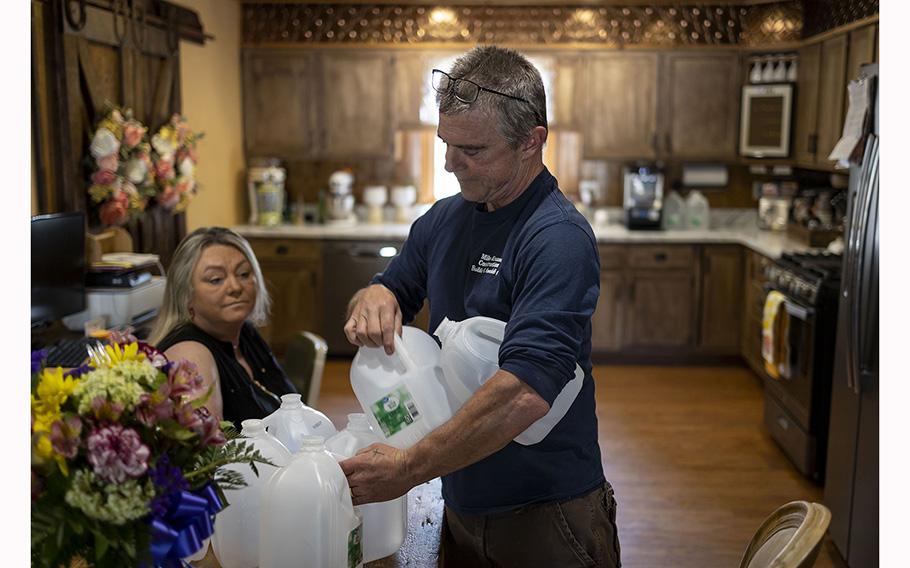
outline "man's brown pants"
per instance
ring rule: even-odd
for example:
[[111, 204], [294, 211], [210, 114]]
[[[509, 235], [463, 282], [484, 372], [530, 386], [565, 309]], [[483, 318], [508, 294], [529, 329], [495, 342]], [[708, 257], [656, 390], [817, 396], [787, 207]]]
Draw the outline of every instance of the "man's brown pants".
[[447, 568], [497, 567], [559, 568], [580, 567], [617, 568], [621, 566], [620, 549], [616, 525], [616, 503], [611, 486], [608, 482], [585, 495], [565, 501], [537, 504], [504, 513], [474, 516], [459, 515], [446, 507], [443, 521], [440, 556], [440, 566]]

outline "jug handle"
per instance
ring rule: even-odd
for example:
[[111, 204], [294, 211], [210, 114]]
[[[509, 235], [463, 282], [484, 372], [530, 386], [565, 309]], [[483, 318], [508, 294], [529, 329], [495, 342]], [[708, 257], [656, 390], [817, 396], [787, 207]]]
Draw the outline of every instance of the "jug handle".
[[486, 337], [491, 340], [502, 343], [504, 336], [505, 322], [491, 318], [485, 317], [479, 317], [477, 323], [477, 333]]
[[417, 366], [409, 355], [404, 347], [402, 339], [396, 334], [394, 334], [395, 352], [396, 354], [409, 373], [413, 373], [417, 371]]

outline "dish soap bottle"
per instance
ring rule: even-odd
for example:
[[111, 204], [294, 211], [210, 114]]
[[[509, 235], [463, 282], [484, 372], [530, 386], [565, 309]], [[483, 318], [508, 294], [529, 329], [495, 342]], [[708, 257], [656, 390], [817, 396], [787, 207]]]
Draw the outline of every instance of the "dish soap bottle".
[[675, 190], [671, 190], [666, 198], [664, 206], [664, 229], [673, 230], [685, 229], [687, 226], [687, 208], [685, 200]]
[[686, 199], [687, 221], [688, 228], [696, 230], [705, 230], [709, 228], [709, 222], [710, 206], [706, 197], [700, 192], [696, 190], [692, 190]]

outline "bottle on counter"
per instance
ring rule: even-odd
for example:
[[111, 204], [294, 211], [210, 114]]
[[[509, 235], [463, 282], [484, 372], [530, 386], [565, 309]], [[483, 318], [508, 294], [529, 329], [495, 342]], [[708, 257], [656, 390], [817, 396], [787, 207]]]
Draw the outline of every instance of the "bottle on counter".
[[677, 191], [671, 189], [665, 200], [663, 210], [664, 215], [663, 217], [664, 229], [673, 230], [686, 229], [688, 224], [686, 202]]
[[710, 205], [707, 199], [702, 193], [697, 190], [692, 190], [686, 198], [687, 222], [688, 229], [700, 230], [704, 230], [709, 228]]

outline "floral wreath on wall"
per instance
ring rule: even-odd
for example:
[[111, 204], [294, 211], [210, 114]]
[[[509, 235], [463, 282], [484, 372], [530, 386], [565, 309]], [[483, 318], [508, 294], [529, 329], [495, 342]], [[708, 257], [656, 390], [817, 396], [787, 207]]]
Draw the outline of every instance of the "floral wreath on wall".
[[105, 225], [120, 226], [140, 217], [146, 208], [149, 198], [155, 196], [154, 169], [151, 157], [151, 148], [145, 139], [147, 127], [133, 117], [131, 110], [111, 106], [99, 121], [92, 135], [89, 149], [91, 171], [89, 193], [92, 204], [98, 207], [99, 220]]
[[199, 188], [195, 178], [195, 167], [198, 162], [196, 147], [198, 141], [205, 134], [192, 132], [184, 116], [175, 113], [168, 123], [161, 127], [151, 140], [151, 145], [153, 149], [157, 189], [156, 200], [159, 206], [176, 214], [186, 210]]

